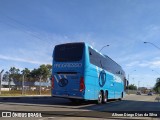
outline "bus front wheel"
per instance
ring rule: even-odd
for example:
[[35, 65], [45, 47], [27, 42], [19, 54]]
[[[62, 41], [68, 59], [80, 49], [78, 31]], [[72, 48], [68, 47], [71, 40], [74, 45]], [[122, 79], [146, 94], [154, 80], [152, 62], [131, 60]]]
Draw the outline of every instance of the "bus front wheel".
[[98, 104], [102, 104], [103, 99], [102, 94], [102, 92], [100, 90], [98, 97], [98, 101], [97, 99]]

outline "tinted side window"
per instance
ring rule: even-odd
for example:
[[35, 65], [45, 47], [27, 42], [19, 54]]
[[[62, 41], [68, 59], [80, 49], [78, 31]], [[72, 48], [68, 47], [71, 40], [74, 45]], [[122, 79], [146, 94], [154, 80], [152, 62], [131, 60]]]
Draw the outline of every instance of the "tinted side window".
[[89, 47], [89, 51], [90, 63], [97, 66], [101, 68], [102, 67], [102, 63], [101, 58], [102, 56], [94, 50], [93, 49]]
[[100, 54], [91, 48], [89, 46], [89, 50], [90, 62], [92, 64], [108, 71], [114, 74], [124, 74], [124, 73], [119, 65], [110, 58], [107, 56], [105, 56], [105, 57]]

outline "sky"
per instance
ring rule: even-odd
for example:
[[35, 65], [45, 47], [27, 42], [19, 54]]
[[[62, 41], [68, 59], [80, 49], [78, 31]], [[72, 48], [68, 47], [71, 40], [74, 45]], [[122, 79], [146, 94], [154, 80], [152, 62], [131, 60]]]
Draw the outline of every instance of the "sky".
[[15, 67], [21, 69], [27, 68], [32, 69], [37, 68], [42, 64], [52, 64], [52, 53], [55, 45], [63, 43], [74, 42], [85, 42], [93, 46], [95, 49], [100, 50], [105, 45], [109, 45], [109, 47], [105, 47], [101, 52], [107, 55], [119, 64], [121, 65], [125, 72], [130, 84], [138, 85], [141, 87], [153, 87], [157, 77], [160, 77], [160, 50], [151, 44], [143, 44], [144, 41], [150, 42], [160, 47], [160, 0], [13, 0], [0, 0], [0, 70], [4, 69], [6, 71], [10, 69], [10, 67]]

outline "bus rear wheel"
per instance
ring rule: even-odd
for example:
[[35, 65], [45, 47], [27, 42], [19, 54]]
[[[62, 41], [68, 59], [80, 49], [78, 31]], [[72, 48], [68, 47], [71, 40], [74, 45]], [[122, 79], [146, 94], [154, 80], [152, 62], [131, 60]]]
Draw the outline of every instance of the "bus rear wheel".
[[103, 99], [102, 103], [103, 101], [103, 103], [107, 103], [108, 99], [108, 93], [106, 92], [104, 92]]
[[121, 98], [118, 99], [121, 101], [123, 97], [123, 91], [121, 94]]
[[102, 104], [103, 100], [102, 92], [100, 91], [98, 95], [98, 99], [97, 102], [98, 104]]

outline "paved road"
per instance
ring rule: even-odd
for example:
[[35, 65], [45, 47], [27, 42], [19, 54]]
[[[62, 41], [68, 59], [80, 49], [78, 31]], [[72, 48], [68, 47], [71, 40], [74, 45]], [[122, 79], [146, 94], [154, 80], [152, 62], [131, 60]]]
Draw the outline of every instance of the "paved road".
[[[43, 120], [49, 120], [66, 119], [70, 120], [72, 119], [74, 120], [75, 118], [79, 120], [84, 119], [88, 120], [89, 119], [106, 119], [121, 118], [125, 119], [132, 118], [141, 119], [143, 118], [150, 119], [150, 117], [141, 117], [140, 116], [145, 114], [141, 112], [145, 112], [148, 113], [152, 111], [153, 112], [149, 115], [153, 117], [157, 115], [155, 114], [160, 114], [160, 113], [157, 112], [160, 111], [160, 101], [159, 103], [156, 99], [155, 101], [156, 96], [138, 95], [126, 95], [126, 96], [122, 101], [114, 100], [110, 100], [107, 104], [99, 105], [95, 104], [95, 102], [85, 102], [81, 104], [74, 104], [68, 100], [66, 99], [61, 98], [41, 97], [29, 98], [31, 97], [23, 97], [21, 98], [17, 97], [13, 98], [5, 99], [0, 98], [0, 111], [13, 111], [11, 112], [20, 111], [17, 113], [24, 112], [38, 112], [42, 113], [43, 118], [29, 118], [30, 120], [34, 119]], [[0, 118], [0, 119], [4, 120], [8, 119], [12, 120], [15, 118]], [[131, 117], [136, 112], [139, 117]], [[128, 117], [124, 117], [124, 112], [125, 114]], [[58, 117], [59, 113], [61, 116]], [[28, 120], [28, 118], [24, 118], [22, 119], [27, 119]], [[157, 119], [159, 118], [155, 118], [153, 119]], [[14, 119], [17, 120], [17, 118]], [[23, 118], [18, 118], [21, 119]]]

